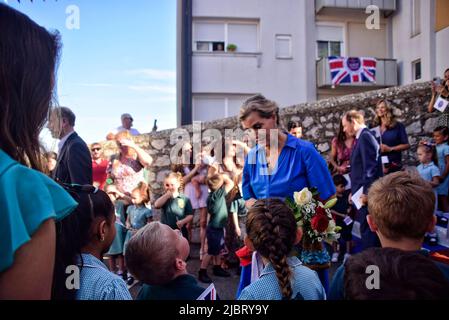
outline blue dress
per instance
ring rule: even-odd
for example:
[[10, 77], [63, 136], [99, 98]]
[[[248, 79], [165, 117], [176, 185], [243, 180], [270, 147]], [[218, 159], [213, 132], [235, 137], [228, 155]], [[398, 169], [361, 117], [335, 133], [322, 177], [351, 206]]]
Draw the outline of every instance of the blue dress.
[[33, 235], [47, 219], [52, 219], [61, 220], [74, 210], [78, 205], [69, 194], [60, 186], [52, 180], [43, 174], [37, 171], [26, 167], [14, 160], [0, 148], [0, 273], [9, 268], [14, 263], [14, 254], [21, 246], [30, 241]]
[[126, 238], [125, 239], [124, 248], [123, 252], [126, 253], [126, 247], [133, 234], [139, 229], [144, 227], [147, 223], [147, 218], [153, 217], [152, 211], [145, 206], [130, 205], [127, 210], [127, 214], [129, 217], [129, 221], [131, 225], [132, 230], [127, 230]]
[[124, 203], [118, 199], [114, 204], [115, 208], [116, 221], [115, 224], [116, 231], [116, 235], [107, 254], [110, 255], [120, 255], [123, 253], [124, 243], [127, 232], [125, 225], [126, 223], [125, 210]]

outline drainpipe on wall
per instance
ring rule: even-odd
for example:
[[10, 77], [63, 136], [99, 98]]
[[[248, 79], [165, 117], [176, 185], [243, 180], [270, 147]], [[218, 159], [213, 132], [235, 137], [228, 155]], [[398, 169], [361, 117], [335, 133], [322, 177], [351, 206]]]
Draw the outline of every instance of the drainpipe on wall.
[[182, 55], [181, 59], [182, 75], [182, 81], [181, 88], [182, 92], [181, 119], [181, 125], [185, 125], [192, 124], [192, 0], [182, 0], [182, 45]]

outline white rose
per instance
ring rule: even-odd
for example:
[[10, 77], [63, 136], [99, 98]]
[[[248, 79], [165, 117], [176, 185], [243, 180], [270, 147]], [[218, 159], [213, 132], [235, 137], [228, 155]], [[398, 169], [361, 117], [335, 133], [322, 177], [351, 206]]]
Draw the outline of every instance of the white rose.
[[336, 226], [335, 222], [333, 219], [329, 221], [328, 227], [326, 231], [327, 233], [331, 233], [335, 231], [334, 230]]
[[309, 188], [304, 188], [299, 192], [295, 192], [294, 195], [294, 199], [296, 204], [301, 206], [304, 205], [308, 203], [312, 200], [312, 193], [307, 189]]

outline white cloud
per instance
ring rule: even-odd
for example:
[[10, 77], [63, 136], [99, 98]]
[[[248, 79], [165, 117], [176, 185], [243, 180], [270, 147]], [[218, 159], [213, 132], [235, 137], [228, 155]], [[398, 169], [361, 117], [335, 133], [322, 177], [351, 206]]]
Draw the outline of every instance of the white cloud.
[[142, 76], [145, 78], [156, 80], [175, 80], [176, 78], [176, 72], [171, 70], [167, 70], [151, 69], [141, 68], [143, 69], [135, 69], [126, 71], [127, 74], [132, 75]]

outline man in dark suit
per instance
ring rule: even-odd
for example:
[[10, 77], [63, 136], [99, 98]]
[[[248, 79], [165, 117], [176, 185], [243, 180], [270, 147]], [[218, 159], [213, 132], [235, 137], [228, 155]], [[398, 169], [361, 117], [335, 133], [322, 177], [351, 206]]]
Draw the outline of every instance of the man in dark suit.
[[53, 178], [57, 181], [65, 183], [86, 184], [91, 184], [93, 183], [91, 154], [87, 145], [78, 135], [74, 130], [76, 116], [69, 108], [63, 107], [58, 107], [52, 111], [47, 128], [51, 131], [53, 138], [60, 139], [58, 157], [56, 167], [53, 172]]
[[380, 152], [380, 147], [373, 133], [366, 127], [363, 114], [357, 111], [353, 110], [345, 114], [342, 120], [344, 131], [348, 136], [355, 136], [356, 140], [355, 145], [352, 151], [350, 163], [351, 167], [350, 178], [351, 176], [351, 193], [354, 194], [363, 187], [363, 195], [360, 199], [364, 205], [358, 210], [358, 219], [360, 223], [360, 230], [363, 248], [374, 247], [380, 246], [379, 240], [376, 234], [370, 230], [367, 220], [368, 211], [366, 207], [368, 190], [374, 181], [383, 176], [383, 170]]

